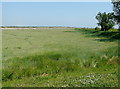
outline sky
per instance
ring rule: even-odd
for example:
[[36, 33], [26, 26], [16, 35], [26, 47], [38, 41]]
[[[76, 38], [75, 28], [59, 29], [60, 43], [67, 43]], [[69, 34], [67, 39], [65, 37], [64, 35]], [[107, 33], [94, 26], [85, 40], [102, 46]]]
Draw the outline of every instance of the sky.
[[97, 21], [95, 18], [98, 12], [113, 12], [112, 3], [110, 2], [2, 2], [2, 25], [7, 26], [63, 26], [80, 27], [90, 27], [92, 28], [97, 26]]
[[[2, 2], [111, 2], [111, 0], [2, 0]], [[118, 1], [119, 0], [117, 0], [117, 1]]]
[[0, 27], [2, 24], [2, 3], [0, 1]]

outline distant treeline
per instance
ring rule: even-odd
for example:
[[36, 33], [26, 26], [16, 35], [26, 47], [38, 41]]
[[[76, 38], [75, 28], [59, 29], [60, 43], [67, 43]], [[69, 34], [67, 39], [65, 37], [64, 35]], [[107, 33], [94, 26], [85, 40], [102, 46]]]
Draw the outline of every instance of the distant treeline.
[[62, 26], [0, 26], [2, 28], [36, 28], [45, 27], [50, 28], [61, 27], [74, 28], [76, 27], [72, 27]]
[[1, 26], [1, 28], [36, 28], [38, 26]]

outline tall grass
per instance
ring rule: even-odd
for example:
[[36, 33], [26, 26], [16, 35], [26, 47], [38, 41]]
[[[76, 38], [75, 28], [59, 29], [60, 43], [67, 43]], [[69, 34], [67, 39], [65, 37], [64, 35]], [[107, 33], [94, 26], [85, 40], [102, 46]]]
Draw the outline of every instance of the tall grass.
[[[92, 28], [89, 32], [88, 29], [84, 30], [76, 29], [78, 30], [70, 29], [46, 29], [42, 30], [36, 29], [38, 30], [17, 30], [13, 31], [13, 30], [8, 31], [8, 30], [3, 31], [3, 69], [2, 74], [3, 86], [23, 86], [21, 87], [34, 86], [56, 86], [60, 87], [61, 86], [106, 86], [117, 86], [117, 80], [116, 76], [118, 75], [117, 67], [118, 59], [118, 51], [117, 42], [112, 41], [110, 42], [95, 40], [96, 37], [101, 39], [101, 37], [97, 34], [101, 34], [105, 35], [106, 33], [95, 31]], [[92, 38], [94, 36], [87, 36], [93, 34], [97, 35]], [[102, 80], [106, 80], [103, 83]], [[88, 79], [88, 75], [89, 77], [91, 79]], [[108, 33], [111, 34], [113, 33]], [[13, 43], [15, 44], [10, 44]], [[108, 77], [103, 77], [106, 76]], [[93, 82], [94, 79], [94, 84]], [[48, 84], [50, 85], [45, 85]]]
[[104, 37], [108, 39], [104, 40], [102, 41], [116, 41], [117, 40], [118, 41], [120, 37], [120, 33], [118, 29], [111, 29], [108, 31], [103, 31], [91, 29], [87, 29], [75, 28], [75, 30], [82, 32], [85, 34], [87, 34], [91, 36], [92, 37]]
[[101, 54], [97, 54], [85, 53], [87, 59], [82, 60], [80, 59], [75, 58], [75, 56], [71, 61], [71, 56], [67, 56], [70, 54], [62, 54], [62, 52], [54, 52], [43, 54], [27, 56], [28, 57], [18, 57], [7, 60], [6, 59], [3, 63], [3, 81], [11, 80], [16, 79], [20, 79], [24, 77], [28, 77], [41, 75], [44, 74], [49, 75], [53, 74], [52, 75], [60, 73], [69, 72], [76, 72], [84, 69], [85, 68], [105, 68], [103, 67], [107, 66], [109, 67], [117, 64], [118, 57], [116, 53], [117, 53], [117, 48], [109, 48], [111, 49], [108, 49], [104, 52], [99, 53]]

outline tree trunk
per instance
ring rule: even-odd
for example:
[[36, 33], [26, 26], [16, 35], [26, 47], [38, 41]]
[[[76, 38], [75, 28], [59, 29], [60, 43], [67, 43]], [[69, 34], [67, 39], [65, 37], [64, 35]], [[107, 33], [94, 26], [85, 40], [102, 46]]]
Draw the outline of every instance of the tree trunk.
[[101, 27], [101, 31], [104, 31], [103, 27]]
[[117, 24], [119, 25], [118, 29], [120, 33], [120, 24]]

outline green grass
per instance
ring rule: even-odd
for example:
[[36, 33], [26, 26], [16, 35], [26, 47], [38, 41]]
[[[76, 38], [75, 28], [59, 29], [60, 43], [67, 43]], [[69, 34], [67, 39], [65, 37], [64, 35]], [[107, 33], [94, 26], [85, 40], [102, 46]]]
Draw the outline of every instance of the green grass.
[[[3, 74], [2, 72], [3, 86], [6, 87], [39, 87], [116, 87], [118, 86], [118, 82], [117, 78], [118, 74], [117, 66], [118, 58], [118, 51], [117, 42], [115, 41], [102, 41], [96, 40], [98, 36], [91, 36], [92, 33], [90, 31], [86, 32], [82, 30], [76, 30], [72, 28], [66, 29], [57, 29], [51, 28], [53, 29], [41, 29], [31, 30], [33, 29], [26, 30], [20, 29], [22, 30], [3, 30]], [[99, 36], [100, 40], [103, 37]]]
[[111, 29], [107, 31], [103, 31], [90, 29], [83, 29], [77, 28], [74, 30], [81, 32], [85, 34], [87, 34], [91, 37], [101, 37], [97, 40], [102, 41], [110, 41], [108, 42], [114, 41], [118, 41], [120, 37], [120, 32], [116, 29]]

